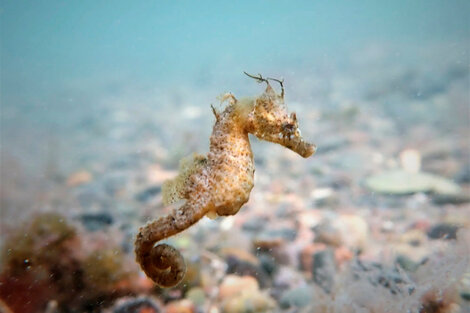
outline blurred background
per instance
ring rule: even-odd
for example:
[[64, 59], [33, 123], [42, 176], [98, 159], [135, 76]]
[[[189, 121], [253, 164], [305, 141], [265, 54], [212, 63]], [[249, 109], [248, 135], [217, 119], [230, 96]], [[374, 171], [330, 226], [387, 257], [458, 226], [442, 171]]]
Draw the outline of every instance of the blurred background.
[[[348, 294], [353, 302], [361, 302], [334, 282], [357, 260], [400, 266], [409, 271], [410, 282], [422, 295], [420, 304], [431, 289], [419, 289], [423, 275], [410, 274], [446, 244], [458, 246], [457, 230], [470, 227], [470, 31], [470, 2], [429, 0], [381, 2], [315, 1], [176, 1], [7, 1], [0, 2], [0, 115], [1, 183], [0, 206], [1, 262], [0, 309], [16, 312], [136, 312], [146, 305], [156, 311], [183, 312], [326, 312], [312, 306], [312, 299], [326, 299], [333, 294]], [[231, 91], [237, 98], [260, 95], [265, 88], [244, 75], [242, 71], [285, 79], [288, 110], [297, 112], [303, 136], [318, 145], [317, 155], [305, 160], [283, 148], [252, 138], [256, 167], [256, 182], [249, 201], [235, 217], [205, 220], [170, 241], [183, 251], [193, 271], [184, 284], [170, 291], [160, 290], [147, 281], [133, 261], [133, 239], [140, 225], [170, 210], [161, 204], [161, 183], [177, 174], [179, 159], [194, 152], [207, 153], [213, 120], [210, 105], [221, 108], [216, 96]], [[457, 266], [446, 260], [453, 272], [452, 300], [436, 300], [468, 313], [470, 295], [468, 280], [463, 282], [465, 264]], [[253, 287], [255, 300], [237, 291]], [[329, 264], [327, 274], [316, 273], [321, 264]]]

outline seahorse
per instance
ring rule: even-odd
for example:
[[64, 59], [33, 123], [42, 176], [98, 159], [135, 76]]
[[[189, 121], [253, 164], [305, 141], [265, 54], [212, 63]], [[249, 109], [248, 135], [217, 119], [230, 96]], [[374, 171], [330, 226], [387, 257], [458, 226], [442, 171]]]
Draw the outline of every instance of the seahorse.
[[[249, 133], [260, 139], [279, 144], [306, 158], [314, 154], [317, 146], [307, 142], [302, 138], [295, 112], [289, 115], [284, 100], [284, 88], [283, 81], [271, 78], [265, 78], [260, 75], [256, 76], [244, 73], [248, 76], [266, 84], [266, 89], [259, 97], [240, 99], [229, 93], [222, 96], [221, 101], [229, 103], [221, 113], [212, 106], [215, 122], [210, 139], [210, 149], [208, 155], [196, 155], [181, 162], [179, 175], [174, 179], [164, 183], [162, 190], [164, 204], [168, 204], [181, 200], [185, 200], [181, 207], [174, 209], [168, 214], [140, 228], [135, 243], [136, 260], [140, 265], [145, 274], [161, 287], [172, 287], [181, 282], [185, 275], [186, 267], [183, 257], [178, 250], [168, 244], [155, 244], [186, 229], [205, 216], [211, 217], [235, 215], [248, 200], [254, 184], [254, 174], [255, 170], [252, 150], [249, 139]], [[277, 94], [270, 84], [269, 80], [279, 82], [283, 91]]]

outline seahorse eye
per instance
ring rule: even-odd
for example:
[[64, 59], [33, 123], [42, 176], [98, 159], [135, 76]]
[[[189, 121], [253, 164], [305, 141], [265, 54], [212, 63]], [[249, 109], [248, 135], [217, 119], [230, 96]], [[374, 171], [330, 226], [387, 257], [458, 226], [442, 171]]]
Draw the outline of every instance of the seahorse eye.
[[294, 132], [292, 131], [296, 128], [294, 124], [292, 123], [284, 123], [282, 126], [283, 132]]

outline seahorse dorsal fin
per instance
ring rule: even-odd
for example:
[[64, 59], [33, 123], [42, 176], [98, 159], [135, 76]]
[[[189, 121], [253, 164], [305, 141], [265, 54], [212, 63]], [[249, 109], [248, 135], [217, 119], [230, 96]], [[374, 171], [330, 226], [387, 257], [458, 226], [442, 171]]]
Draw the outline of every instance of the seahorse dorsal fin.
[[186, 198], [185, 194], [188, 178], [207, 162], [207, 157], [203, 155], [197, 154], [196, 153], [188, 157], [184, 158], [180, 161], [179, 170], [179, 174], [175, 178], [165, 181], [162, 186], [162, 200], [164, 205], [169, 205], [178, 201]]

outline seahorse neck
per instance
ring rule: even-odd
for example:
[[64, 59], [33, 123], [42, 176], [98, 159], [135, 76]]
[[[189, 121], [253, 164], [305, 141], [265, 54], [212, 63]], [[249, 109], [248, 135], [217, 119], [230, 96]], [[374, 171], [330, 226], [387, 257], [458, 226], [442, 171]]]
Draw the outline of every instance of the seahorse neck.
[[210, 141], [210, 148], [209, 159], [216, 159], [220, 161], [222, 158], [231, 157], [237, 158], [241, 156], [252, 156], [251, 148], [248, 136], [248, 131], [246, 125], [248, 119], [246, 112], [236, 105], [231, 105], [225, 109], [222, 113], [220, 113], [214, 126]]

